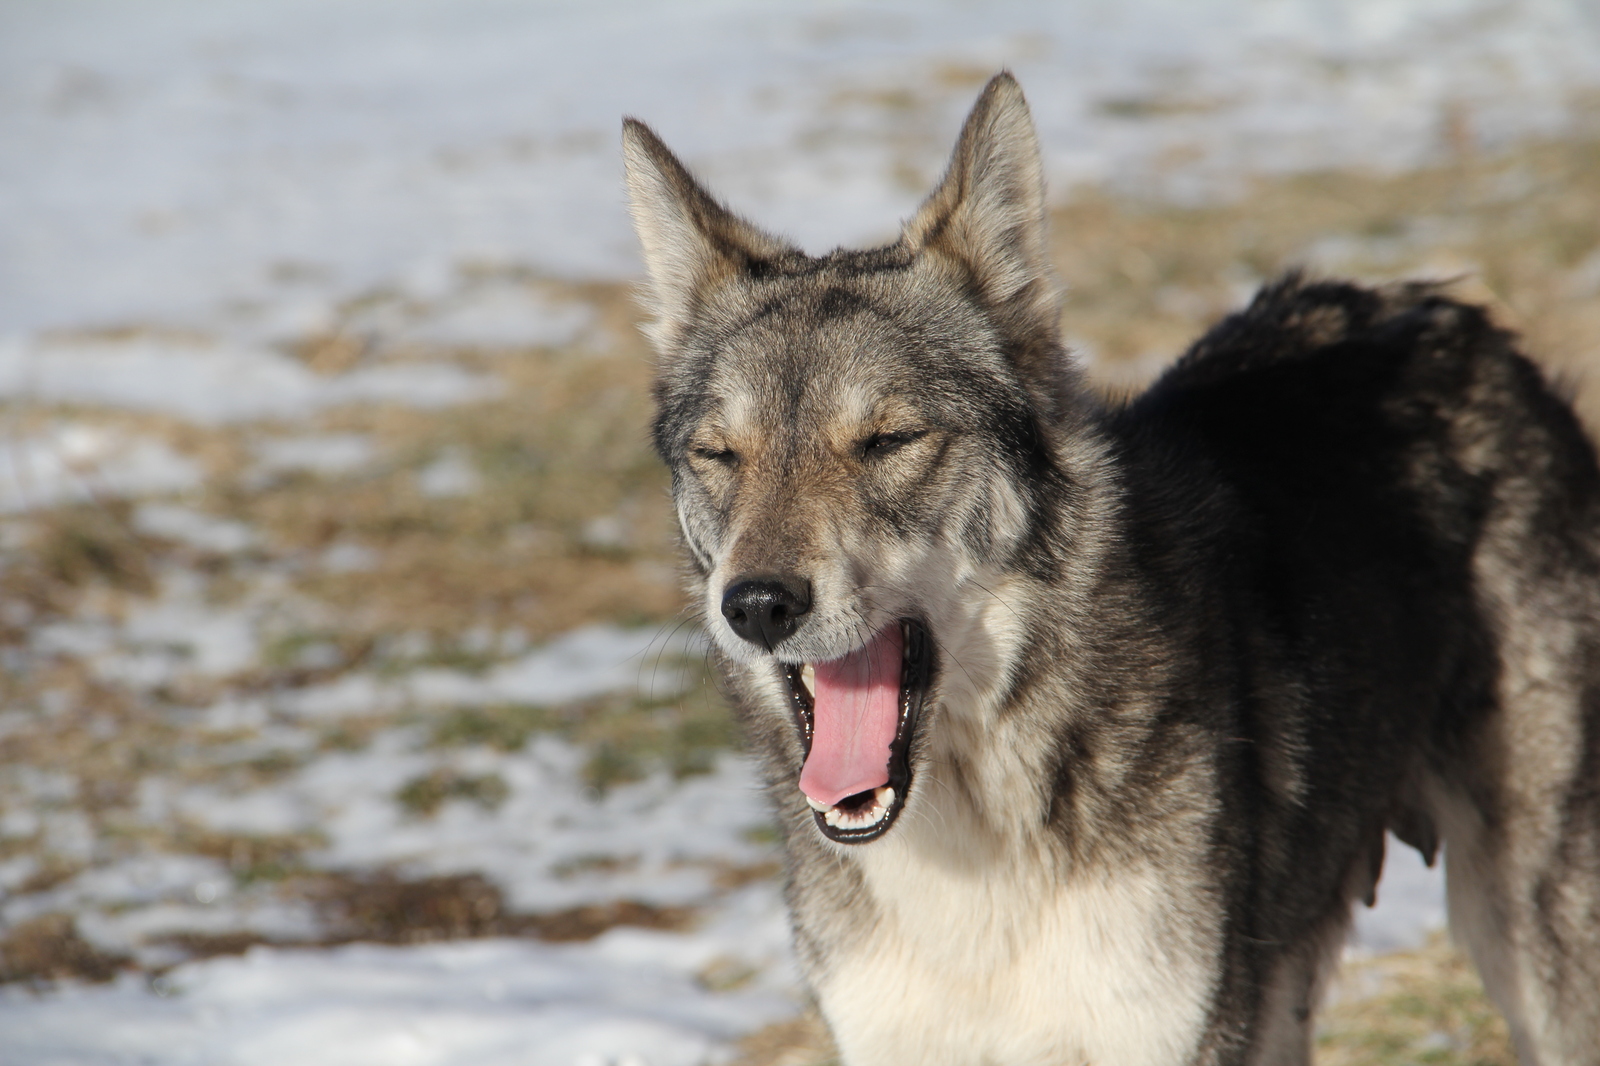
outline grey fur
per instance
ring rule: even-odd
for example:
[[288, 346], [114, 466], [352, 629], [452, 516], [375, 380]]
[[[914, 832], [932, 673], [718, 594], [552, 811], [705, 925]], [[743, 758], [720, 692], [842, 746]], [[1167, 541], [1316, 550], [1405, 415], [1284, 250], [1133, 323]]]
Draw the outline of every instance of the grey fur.
[[[1356, 900], [1371, 898], [1389, 828], [1429, 855], [1443, 840], [1453, 929], [1470, 950], [1528, 1065], [1600, 1064], [1600, 471], [1573, 414], [1481, 311], [1417, 285], [1378, 291], [1288, 277], [1211, 331], [1142, 397], [1109, 409], [1089, 394], [1059, 345], [1037, 148], [1021, 89], [1002, 74], [979, 97], [942, 182], [892, 246], [809, 257], [719, 206], [642, 123], [624, 125], [628, 181], [650, 277], [660, 366], [655, 443], [671, 469], [692, 586], [730, 694], [762, 762], [789, 848], [789, 897], [802, 964], [848, 1064], [1307, 1064], [1312, 1011]], [[909, 788], [870, 843], [828, 836], [795, 785], [809, 744], [792, 678], [801, 663], [834, 661], [896, 623], [930, 634], [932, 678], [904, 729]], [[774, 641], [734, 632], [726, 596], [751, 580], [800, 611]]]

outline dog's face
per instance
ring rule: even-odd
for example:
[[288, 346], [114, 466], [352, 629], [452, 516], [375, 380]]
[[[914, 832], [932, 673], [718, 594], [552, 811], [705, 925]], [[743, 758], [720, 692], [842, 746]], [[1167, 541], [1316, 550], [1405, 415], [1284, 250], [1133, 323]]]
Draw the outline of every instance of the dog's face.
[[986, 568], [1044, 565], [1037, 533], [1063, 493], [1051, 439], [1067, 420], [1073, 386], [1056, 336], [1056, 298], [1044, 260], [1042, 189], [1031, 121], [1016, 83], [1004, 74], [990, 83], [967, 122], [948, 174], [894, 246], [811, 258], [729, 213], [706, 194], [648, 128], [630, 120], [623, 134], [633, 208], [651, 275], [660, 366], [655, 441], [672, 472], [676, 505], [710, 633], [725, 661], [753, 677], [763, 711], [792, 721], [803, 759], [798, 781], [825, 836], [842, 843], [866, 843], [885, 834], [911, 795], [915, 743], [938, 699], [942, 644], [955, 591]]

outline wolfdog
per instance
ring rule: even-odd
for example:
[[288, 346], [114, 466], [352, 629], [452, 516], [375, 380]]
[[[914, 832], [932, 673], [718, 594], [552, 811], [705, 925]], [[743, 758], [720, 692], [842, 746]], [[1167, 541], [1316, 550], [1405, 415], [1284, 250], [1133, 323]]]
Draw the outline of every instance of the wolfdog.
[[989, 83], [965, 123], [946, 174], [892, 245], [811, 256], [736, 216], [709, 195], [645, 124], [625, 121], [626, 180], [647, 269], [659, 370], [654, 442], [669, 468], [691, 585], [729, 695], [760, 757], [788, 850], [787, 894], [802, 969], [848, 1066], [1309, 1063], [1313, 1010], [1357, 900], [1372, 901], [1388, 830], [1429, 857], [1443, 844], [1450, 918], [1528, 1064], [1600, 1064], [1600, 469], [1574, 413], [1483, 311], [1421, 284], [1374, 289], [1289, 275], [1213, 328], [1144, 393], [1120, 403], [1097, 398], [1062, 347], [1046, 242], [1042, 172], [1030, 114], [1018, 84], [1006, 73]]

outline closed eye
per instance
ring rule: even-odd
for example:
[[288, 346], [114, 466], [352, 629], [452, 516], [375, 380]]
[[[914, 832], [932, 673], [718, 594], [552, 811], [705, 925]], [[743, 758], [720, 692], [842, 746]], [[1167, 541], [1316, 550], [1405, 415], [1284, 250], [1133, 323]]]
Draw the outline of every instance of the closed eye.
[[877, 433], [862, 443], [861, 450], [863, 457], [874, 458], [885, 456], [926, 435], [926, 430]]
[[739, 455], [730, 449], [721, 449], [710, 447], [694, 447], [690, 451], [695, 457], [727, 466], [737, 466], [739, 461]]

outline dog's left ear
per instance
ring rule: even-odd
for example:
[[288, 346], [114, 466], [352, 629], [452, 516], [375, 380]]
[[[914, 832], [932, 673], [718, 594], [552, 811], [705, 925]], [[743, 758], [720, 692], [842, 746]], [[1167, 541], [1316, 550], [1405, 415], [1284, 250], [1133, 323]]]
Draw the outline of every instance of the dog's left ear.
[[1059, 296], [1048, 261], [1043, 174], [1032, 118], [1021, 88], [1010, 72], [1002, 72], [988, 83], [965, 122], [944, 178], [905, 227], [902, 239], [913, 251], [937, 255], [964, 271], [1014, 347], [1024, 377], [1037, 383], [1051, 380], [1059, 370], [1052, 364], [1062, 361], [1059, 346]]
[[648, 329], [658, 351], [667, 355], [677, 344], [701, 303], [713, 289], [743, 273], [758, 269], [761, 263], [798, 254], [792, 246], [765, 233], [719, 204], [697, 181], [651, 129], [637, 119], [624, 119], [623, 146], [630, 206], [650, 280], [650, 301], [656, 320]]

